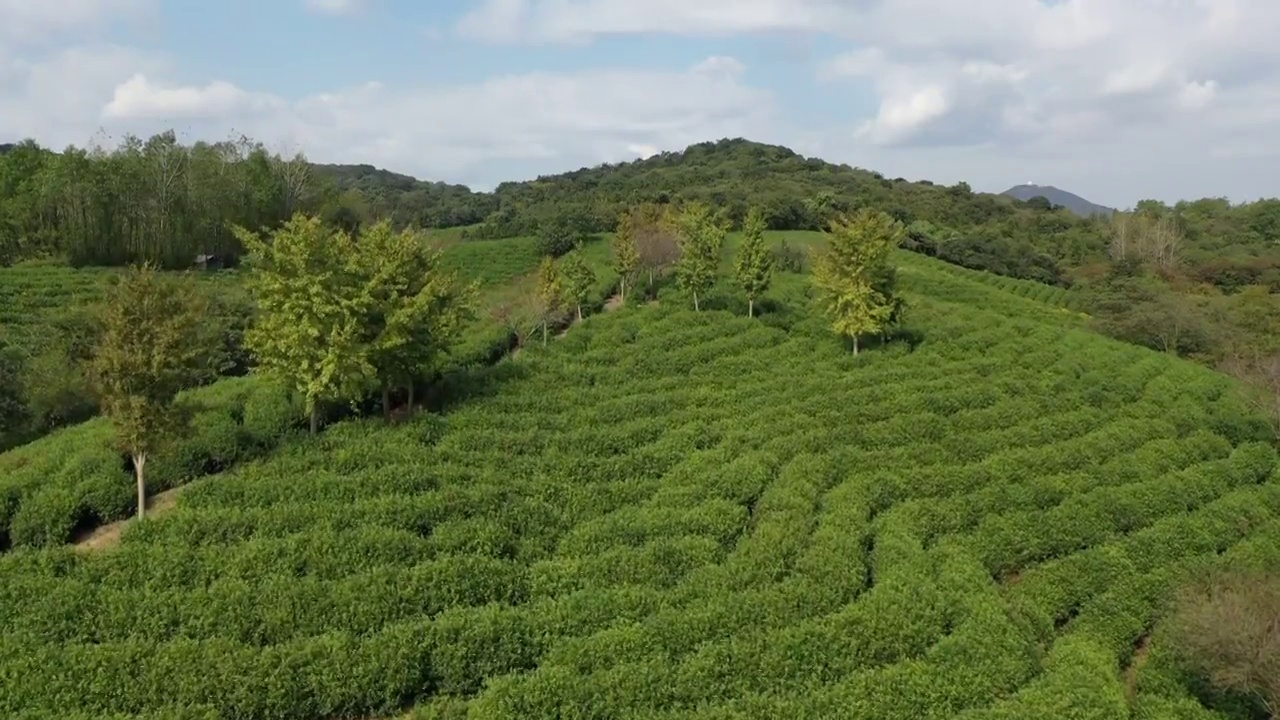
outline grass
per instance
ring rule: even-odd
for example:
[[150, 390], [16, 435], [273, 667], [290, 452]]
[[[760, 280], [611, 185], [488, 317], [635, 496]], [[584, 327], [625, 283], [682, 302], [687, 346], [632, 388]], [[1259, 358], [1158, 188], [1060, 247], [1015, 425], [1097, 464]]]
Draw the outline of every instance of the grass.
[[0, 678], [23, 678], [0, 693], [0, 714], [27, 717], [313, 718], [394, 715], [416, 705], [415, 717], [879, 718], [1158, 717], [1171, 708], [1207, 713], [1156, 640], [1137, 674], [1132, 705], [1119, 669], [1162, 617], [1163, 601], [1182, 578], [1218, 565], [1280, 563], [1280, 484], [1263, 426], [1239, 407], [1227, 379], [1199, 366], [1090, 334], [1076, 315], [920, 258], [903, 256], [901, 276], [911, 309], [904, 338], [852, 357], [810, 310], [804, 277], [781, 275], [753, 321], [726, 279], [697, 314], [669, 284], [659, 291], [661, 302], [589, 317], [562, 339], [470, 375], [465, 397], [446, 412], [390, 429], [373, 420], [346, 422], [188, 489], [173, 512], [126, 529], [114, 550], [85, 554], [65, 548], [14, 551], [0, 558]]

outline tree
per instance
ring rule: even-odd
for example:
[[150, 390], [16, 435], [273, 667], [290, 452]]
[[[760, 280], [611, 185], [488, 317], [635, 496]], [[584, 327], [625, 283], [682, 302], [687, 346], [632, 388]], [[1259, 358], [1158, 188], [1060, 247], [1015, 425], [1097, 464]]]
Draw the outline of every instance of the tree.
[[858, 353], [858, 338], [866, 334], [883, 333], [898, 306], [893, 285], [893, 275], [886, 270], [890, 254], [905, 235], [901, 224], [883, 212], [863, 208], [847, 220], [831, 223], [826, 249], [815, 256], [812, 279], [835, 331], [852, 342], [854, 354]]
[[565, 257], [563, 267], [564, 288], [569, 299], [575, 304], [577, 318], [580, 322], [583, 318], [582, 305], [590, 298], [590, 292], [596, 280], [595, 274], [583, 257], [580, 250], [576, 250]]
[[680, 253], [680, 258], [677, 262], [677, 278], [682, 288], [691, 293], [696, 311], [700, 311], [700, 295], [704, 295], [715, 283], [721, 252], [726, 234], [725, 226], [714, 214], [710, 206], [699, 201], [687, 206], [680, 215], [677, 223]]
[[1172, 640], [1183, 659], [1189, 667], [1219, 689], [1243, 694], [1259, 702], [1273, 718], [1280, 717], [1280, 576], [1255, 572], [1213, 573], [1206, 579], [1184, 588], [1180, 594], [1171, 622]]
[[546, 344], [548, 337], [548, 326], [551, 320], [555, 319], [562, 311], [565, 298], [564, 280], [552, 256], [545, 256], [540, 264], [537, 279], [536, 295], [538, 302], [542, 329], [543, 343]]
[[672, 228], [670, 215], [667, 206], [649, 203], [633, 208], [629, 212], [635, 236], [640, 268], [644, 269], [648, 275], [648, 286], [651, 290], [656, 276], [660, 275], [679, 258], [679, 245]]
[[570, 215], [560, 212], [539, 223], [537, 238], [539, 254], [550, 255], [558, 258], [570, 252], [583, 241], [585, 235], [576, 219]]
[[620, 276], [620, 291], [621, 299], [625, 302], [627, 289], [633, 278], [640, 264], [640, 254], [637, 243], [637, 218], [632, 210], [621, 215], [613, 243], [613, 254], [614, 268]]
[[382, 220], [364, 231], [355, 249], [360, 281], [363, 285], [360, 305], [367, 312], [362, 327], [371, 365], [381, 385], [384, 414], [390, 420], [390, 398], [393, 387], [405, 387], [409, 410], [412, 414], [415, 400], [415, 378], [434, 369], [467, 320], [473, 316], [478, 287], [460, 283], [454, 273], [445, 272], [440, 266], [440, 253], [433, 249], [423, 233], [410, 229], [394, 232], [389, 220]]
[[744, 236], [735, 267], [738, 281], [748, 300], [748, 317], [754, 316], [754, 305], [759, 296], [769, 288], [773, 270], [773, 258], [764, 241], [765, 220], [759, 208], [753, 208], [748, 214], [744, 223]]
[[100, 398], [102, 412], [112, 421], [119, 446], [130, 455], [135, 472], [139, 519], [145, 516], [146, 489], [144, 471], [147, 459], [164, 437], [175, 428], [175, 397], [181, 389], [207, 376], [212, 355], [212, 340], [216, 335], [208, 331], [205, 301], [189, 279], [180, 280], [160, 273], [150, 264], [128, 270], [107, 292], [101, 308], [101, 334], [90, 362], [90, 376]]
[[372, 364], [364, 327], [371, 303], [363, 289], [354, 240], [344, 231], [326, 229], [319, 218], [297, 214], [268, 239], [238, 227], [235, 232], [248, 252], [248, 286], [258, 308], [254, 323], [246, 333], [245, 341], [264, 372], [276, 375], [303, 396], [312, 435], [318, 431], [320, 407], [327, 402], [356, 401], [378, 373]]

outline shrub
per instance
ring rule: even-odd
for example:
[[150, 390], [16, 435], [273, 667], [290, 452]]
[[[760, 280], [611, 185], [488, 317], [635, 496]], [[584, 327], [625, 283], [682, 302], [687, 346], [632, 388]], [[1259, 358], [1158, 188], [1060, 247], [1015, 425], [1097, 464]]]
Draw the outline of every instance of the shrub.
[[1188, 668], [1219, 689], [1250, 696], [1273, 716], [1280, 712], [1280, 575], [1269, 573], [1229, 572], [1215, 573], [1181, 590], [1171, 624], [1171, 636]]

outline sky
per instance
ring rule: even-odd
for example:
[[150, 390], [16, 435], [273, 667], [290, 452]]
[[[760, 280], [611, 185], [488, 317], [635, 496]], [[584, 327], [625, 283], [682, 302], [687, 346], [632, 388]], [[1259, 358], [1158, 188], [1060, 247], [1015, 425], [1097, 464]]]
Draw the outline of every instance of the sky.
[[1280, 195], [1280, 0], [217, 0], [0, 0], [0, 142], [32, 138], [47, 146], [114, 144], [125, 134], [146, 136], [172, 127], [186, 142], [246, 135], [280, 152], [303, 152], [315, 162], [367, 163], [416, 176], [488, 189], [501, 182], [640, 157], [733, 136], [785, 145], [801, 153], [909, 179], [967, 183], [993, 193], [1024, 182], [1058, 186], [1112, 207], [1129, 208], [1139, 200], [1225, 197], [1237, 202]]

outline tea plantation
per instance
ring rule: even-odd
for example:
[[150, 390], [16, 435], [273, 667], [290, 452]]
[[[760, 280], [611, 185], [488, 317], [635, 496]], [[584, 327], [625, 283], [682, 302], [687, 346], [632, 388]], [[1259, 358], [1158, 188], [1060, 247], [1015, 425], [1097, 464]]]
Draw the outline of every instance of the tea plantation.
[[283, 718], [382, 717], [747, 719], [752, 718], [1245, 718], [1239, 707], [1190, 683], [1160, 642], [1160, 620], [1175, 585], [1212, 567], [1280, 565], [1280, 487], [1265, 427], [1240, 409], [1227, 379], [1201, 367], [1091, 334], [1059, 298], [1012, 292], [917, 256], [902, 256], [900, 273], [911, 305], [907, 336], [853, 357], [809, 309], [803, 276], [780, 275], [759, 319], [746, 319], [724, 286], [705, 312], [693, 313], [678, 294], [590, 318], [563, 337], [477, 372], [446, 411], [391, 428], [372, 420], [346, 422], [189, 486], [175, 510], [129, 527], [111, 550], [16, 548], [0, 556], [0, 716], [18, 718]]

